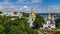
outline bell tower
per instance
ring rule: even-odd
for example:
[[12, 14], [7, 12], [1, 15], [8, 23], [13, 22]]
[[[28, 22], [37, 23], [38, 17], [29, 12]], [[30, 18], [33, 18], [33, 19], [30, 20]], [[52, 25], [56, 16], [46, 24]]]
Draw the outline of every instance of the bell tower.
[[30, 15], [29, 13], [29, 18], [36, 18], [35, 14], [34, 13], [34, 8], [32, 8]]
[[32, 8], [31, 13], [29, 15], [29, 21], [28, 21], [30, 25], [30, 27], [33, 27], [33, 23], [36, 17], [34, 12], [34, 8]]

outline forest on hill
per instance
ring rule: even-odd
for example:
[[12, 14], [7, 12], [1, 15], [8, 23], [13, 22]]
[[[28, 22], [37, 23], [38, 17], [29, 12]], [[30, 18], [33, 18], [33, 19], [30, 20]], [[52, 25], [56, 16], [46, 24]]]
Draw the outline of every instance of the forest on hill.
[[[35, 27], [31, 28], [29, 25], [28, 21], [27, 23], [28, 19], [25, 18], [21, 18], [9, 16], [0, 16], [0, 34], [38, 34], [38, 30], [41, 26], [43, 21], [44, 21], [42, 17], [37, 14], [36, 17], [35, 21], [34, 22]], [[28, 17], [28, 14], [23, 14], [23, 16], [21, 17]], [[60, 19], [56, 19], [56, 22], [60, 22]], [[18, 18], [14, 20], [12, 20], [10, 19], [13, 18]], [[60, 33], [60, 32], [56, 32], [56, 34]], [[58, 24], [58, 26], [59, 26], [59, 25]]]

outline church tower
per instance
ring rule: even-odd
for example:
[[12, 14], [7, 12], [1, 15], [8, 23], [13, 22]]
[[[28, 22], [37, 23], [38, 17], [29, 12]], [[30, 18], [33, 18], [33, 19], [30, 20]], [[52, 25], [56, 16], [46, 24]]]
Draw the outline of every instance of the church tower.
[[34, 11], [34, 8], [32, 8], [30, 15], [29, 13], [29, 18], [36, 18]]
[[28, 23], [30, 24], [30, 27], [33, 27], [33, 23], [36, 17], [34, 12], [34, 8], [32, 8], [31, 13], [29, 15], [29, 19]]
[[50, 26], [52, 27], [50, 28], [55, 28], [55, 23], [54, 16], [52, 16], [52, 22]]
[[54, 17], [53, 15], [52, 17], [52, 21], [55, 25]]

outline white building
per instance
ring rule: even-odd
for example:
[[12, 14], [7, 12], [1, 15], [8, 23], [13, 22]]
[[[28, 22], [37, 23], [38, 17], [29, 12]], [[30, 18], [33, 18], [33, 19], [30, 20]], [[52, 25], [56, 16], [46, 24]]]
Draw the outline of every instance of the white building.
[[2, 12], [4, 13], [0, 14], [1, 16], [5, 16], [3, 15], [8, 16], [19, 16], [17, 17], [21, 18], [22, 14], [23, 13], [17, 12], [17, 14], [14, 14], [14, 12]]
[[45, 20], [43, 24], [42, 23], [43, 27], [44, 28], [55, 28], [55, 25], [54, 16], [53, 16], [49, 13], [47, 18], [45, 18]]

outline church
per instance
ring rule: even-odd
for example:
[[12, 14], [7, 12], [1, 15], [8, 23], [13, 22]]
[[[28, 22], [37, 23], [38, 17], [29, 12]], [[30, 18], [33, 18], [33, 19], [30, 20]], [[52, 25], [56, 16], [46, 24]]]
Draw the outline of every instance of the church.
[[45, 18], [43, 24], [42, 22], [43, 28], [52, 28], [52, 29], [56, 28], [55, 25], [55, 23], [54, 16], [49, 13], [47, 17]]
[[[52, 28], [52, 29], [56, 28], [55, 23], [54, 16], [49, 13], [48, 14], [44, 20], [44, 22], [42, 24], [42, 28]], [[34, 8], [32, 8], [31, 13], [29, 15], [28, 20], [29, 18], [28, 22], [30, 27], [34, 27], [33, 22], [35, 21], [36, 17], [35, 13], [34, 12]]]

